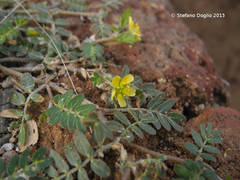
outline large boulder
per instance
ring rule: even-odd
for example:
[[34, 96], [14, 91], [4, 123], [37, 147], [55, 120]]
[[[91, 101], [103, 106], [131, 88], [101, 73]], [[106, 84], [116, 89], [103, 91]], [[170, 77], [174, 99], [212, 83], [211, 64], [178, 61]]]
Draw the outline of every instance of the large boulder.
[[[124, 44], [113, 46], [107, 48], [108, 52], [112, 55], [115, 63], [120, 65], [127, 64], [133, 72], [140, 75], [146, 81], [156, 82], [159, 89], [164, 90], [167, 94], [169, 96], [178, 98], [178, 103], [187, 117], [193, 117], [199, 113], [205, 106], [216, 104], [224, 105], [228, 104], [229, 96], [227, 92], [228, 86], [224, 80], [216, 74], [212, 61], [206, 50], [204, 43], [179, 19], [172, 17], [171, 15], [174, 11], [171, 6], [167, 1], [151, 0], [153, 1], [144, 1], [132, 0], [124, 4], [125, 8], [129, 8], [133, 9], [133, 17], [135, 21], [139, 23], [142, 33], [142, 41], [131, 46]], [[112, 21], [119, 18], [115, 11], [111, 17]]]

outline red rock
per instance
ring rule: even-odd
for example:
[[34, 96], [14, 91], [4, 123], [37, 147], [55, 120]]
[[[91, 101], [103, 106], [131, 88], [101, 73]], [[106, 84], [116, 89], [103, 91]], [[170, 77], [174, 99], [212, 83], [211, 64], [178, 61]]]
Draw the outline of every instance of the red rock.
[[[166, 1], [154, 1], [148, 2], [144, 1], [132, 0], [129, 2], [125, 3], [125, 7], [133, 9], [133, 19], [140, 24], [142, 35], [142, 41], [131, 46], [124, 44], [116, 46], [108, 47], [108, 52], [112, 54], [117, 65], [118, 64], [127, 64], [134, 73], [141, 75], [144, 80], [147, 81], [156, 82], [160, 78], [166, 79], [168, 82], [158, 84], [159, 89], [166, 91], [169, 96], [179, 98], [179, 103], [190, 110], [194, 115], [190, 115], [190, 117], [201, 112], [195, 109], [201, 104], [219, 104], [224, 105], [228, 103], [227, 85], [216, 73], [211, 59], [206, 50], [204, 43], [187, 27], [183, 23], [180, 19], [173, 18], [169, 15], [173, 12], [171, 5]], [[112, 19], [117, 19], [114, 12]]]
[[[240, 147], [240, 112], [230, 108], [226, 107], [218, 107], [214, 108], [211, 108], [206, 110], [197, 117], [192, 119], [187, 123], [186, 132], [190, 135], [192, 129], [199, 131], [200, 124], [205, 124], [205, 126], [208, 122], [212, 122], [214, 128], [218, 129], [222, 131], [223, 142], [220, 149], [222, 150], [222, 155], [218, 156], [218, 159], [220, 166], [216, 166], [215, 168], [219, 172], [221, 172], [221, 174], [230, 175], [235, 179], [240, 179], [240, 166], [238, 165], [240, 161], [240, 155], [239, 157]], [[231, 174], [228, 173], [231, 172]]]
[[195, 129], [199, 128], [201, 123], [207, 124], [208, 122], [212, 122], [213, 126], [220, 129], [224, 132], [226, 131], [226, 132], [230, 129], [233, 134], [239, 134], [240, 136], [240, 112], [236, 110], [232, 109], [228, 107], [214, 107], [216, 108], [211, 108], [207, 109], [203, 112], [197, 117], [192, 119], [191, 120], [188, 124], [188, 125], [194, 129]]

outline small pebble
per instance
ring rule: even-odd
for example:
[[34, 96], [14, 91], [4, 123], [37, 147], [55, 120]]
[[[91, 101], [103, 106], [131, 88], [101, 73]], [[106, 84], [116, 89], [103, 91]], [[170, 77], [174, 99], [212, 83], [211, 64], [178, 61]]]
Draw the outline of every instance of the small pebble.
[[19, 148], [17, 146], [15, 149], [16, 152], [19, 152]]
[[2, 155], [2, 159], [6, 162], [8, 162], [11, 158], [17, 154], [15, 151], [11, 150], [11, 151], [6, 152]]
[[1, 149], [2, 147], [5, 151], [9, 151], [13, 149], [14, 147], [15, 146], [11, 143], [7, 143], [3, 145], [2, 145]]
[[16, 138], [15, 137], [11, 137], [13, 138], [10, 138], [9, 142], [12, 143], [16, 142]]
[[204, 104], [200, 104], [199, 107], [202, 111], [203, 110], [205, 109], [205, 105]]

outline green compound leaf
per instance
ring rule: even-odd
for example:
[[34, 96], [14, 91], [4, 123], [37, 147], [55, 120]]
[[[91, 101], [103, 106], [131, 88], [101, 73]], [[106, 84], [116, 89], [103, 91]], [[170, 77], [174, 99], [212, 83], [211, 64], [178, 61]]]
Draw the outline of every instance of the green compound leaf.
[[177, 123], [181, 123], [186, 121], [186, 117], [183, 115], [179, 113], [173, 112], [171, 112], [167, 114], [167, 116]]
[[131, 129], [139, 138], [143, 139], [144, 137], [143, 133], [142, 132], [137, 126], [133, 126]]
[[121, 16], [120, 30], [121, 30], [128, 27], [128, 24], [129, 18], [131, 15], [131, 9], [128, 9], [124, 11]]
[[65, 26], [69, 25], [69, 21], [65, 19], [59, 18], [58, 18], [55, 20], [55, 24], [59, 26]]
[[167, 117], [168, 121], [174, 129], [178, 131], [179, 132], [183, 131], [182, 130], [181, 126], [180, 126], [173, 120]]
[[12, 175], [15, 171], [18, 166], [18, 161], [19, 157], [16, 155], [14, 156], [10, 159], [10, 161], [7, 166], [7, 171], [8, 175]]
[[155, 96], [157, 97], [152, 98], [152, 100], [148, 103], [147, 108], [152, 109], [156, 109], [163, 103], [165, 96], [164, 98], [164, 93], [159, 93], [159, 95]]
[[79, 153], [86, 157], [91, 158], [89, 157], [93, 157], [93, 152], [94, 154], [93, 150], [85, 136], [82, 132], [79, 131], [75, 133], [74, 136], [74, 143]]
[[108, 177], [110, 174], [110, 169], [105, 162], [99, 159], [95, 159], [91, 160], [90, 166], [94, 173], [96, 173], [98, 176], [103, 177]]
[[69, 163], [73, 166], [77, 166], [81, 164], [81, 159], [79, 155], [75, 149], [72, 144], [68, 144], [66, 148], [64, 150], [65, 155]]
[[210, 154], [206, 153], [201, 153], [201, 155], [200, 156], [204, 159], [215, 162], [217, 161], [215, 157]]
[[102, 144], [104, 142], [105, 138], [106, 137], [101, 125], [100, 126], [100, 122], [96, 122], [94, 125], [93, 130], [94, 134], [93, 132], [94, 138], [95, 139], [97, 144]]
[[205, 128], [206, 129], [204, 124], [201, 124], [200, 127], [201, 135], [205, 141], [206, 137], [207, 138], [206, 132]]
[[65, 172], [69, 170], [69, 167], [65, 160], [55, 151], [51, 149], [50, 152], [49, 157], [52, 157], [54, 161], [56, 166], [61, 172]]
[[219, 136], [223, 133], [219, 130], [215, 130], [212, 134], [213, 137], [221, 137]]
[[20, 131], [18, 135], [18, 142], [20, 145], [24, 145], [25, 141], [26, 133], [25, 126], [24, 122], [22, 122], [20, 127]]
[[85, 169], [82, 168], [78, 170], [78, 180], [89, 180], [88, 175]]
[[34, 161], [38, 161], [43, 159], [46, 152], [46, 148], [42, 147], [38, 149], [33, 155], [32, 160]]
[[8, 21], [1, 23], [0, 28], [0, 45], [4, 43], [7, 39], [8, 40], [16, 39], [20, 33], [20, 32], [19, 28], [25, 25], [28, 22], [24, 19], [17, 19], [15, 20], [16, 26], [15, 26], [9, 21]]
[[208, 143], [213, 144], [218, 144], [222, 143], [222, 138], [218, 137], [213, 137], [208, 139]]
[[197, 173], [200, 169], [198, 165], [195, 161], [191, 160], [185, 160], [184, 163], [185, 167], [195, 173]]
[[23, 168], [27, 166], [29, 162], [29, 158], [28, 157], [31, 153], [32, 152], [28, 149], [26, 149], [23, 153], [19, 155], [18, 166], [19, 168]]
[[203, 146], [203, 142], [201, 137], [199, 133], [194, 130], [192, 130], [192, 135], [195, 143], [201, 148]]
[[185, 148], [190, 152], [195, 155], [199, 154], [198, 153], [198, 149], [197, 146], [189, 142], [185, 142], [184, 145]]
[[19, 106], [25, 104], [25, 99], [24, 95], [16, 91], [13, 91], [10, 95], [10, 102], [15, 105]]
[[220, 154], [221, 153], [219, 149], [213, 146], [209, 145], [205, 145], [203, 149], [207, 152], [211, 153]]
[[92, 104], [86, 104], [82, 105], [78, 107], [75, 109], [78, 113], [82, 114], [90, 112], [96, 109], [96, 106]]
[[114, 115], [114, 118], [125, 125], [130, 125], [131, 124], [129, 120], [124, 114], [125, 113], [120, 112], [116, 112]]
[[71, 31], [68, 31], [63, 28], [59, 27], [56, 28], [57, 33], [63, 36], [68, 37], [72, 35]]
[[208, 170], [210, 169], [205, 169], [202, 174], [202, 176], [208, 179], [215, 180], [219, 180], [219, 179], [214, 171]]
[[100, 143], [103, 142], [106, 137], [110, 137], [108, 138], [113, 139], [113, 135], [111, 131], [103, 122], [100, 121], [94, 124], [94, 137], [96, 141], [96, 142]]
[[126, 65], [125, 64], [122, 70], [121, 76], [122, 78], [130, 73], [129, 67]]
[[87, 59], [89, 59], [94, 62], [98, 60], [102, 60], [104, 51], [103, 50], [102, 46], [98, 44], [90, 43], [83, 43], [82, 47], [82, 51], [81, 55], [85, 57]]
[[158, 113], [156, 113], [156, 115], [159, 121], [164, 128], [168, 131], [172, 130], [171, 129], [171, 127], [168, 121], [168, 119], [165, 115]]
[[112, 131], [121, 133], [122, 132], [124, 131], [124, 126], [120, 123], [116, 121], [109, 121], [108, 120], [107, 125]]
[[55, 124], [59, 122], [60, 120], [62, 128], [67, 127], [68, 127], [70, 131], [77, 129], [83, 132], [87, 131], [86, 130], [86, 126], [83, 124], [83, 119], [87, 121], [90, 117], [92, 111], [96, 109], [96, 106], [92, 104], [86, 104], [82, 105], [83, 99], [84, 101], [84, 95], [80, 94], [74, 97], [72, 97], [73, 95], [73, 91], [68, 91], [63, 95], [58, 95], [54, 97], [54, 106], [46, 110], [46, 115], [50, 117], [49, 120], [49, 124]]
[[36, 103], [40, 103], [44, 101], [44, 99], [40, 94], [36, 93], [35, 93], [33, 95], [32, 93], [31, 99]]
[[140, 122], [139, 127], [149, 134], [154, 135], [156, 135], [156, 130], [150, 125], [141, 123]]
[[92, 28], [96, 33], [96, 37], [98, 38], [102, 38], [106, 37], [111, 33], [111, 29], [109, 25], [105, 23], [102, 22], [104, 21], [97, 19], [96, 20], [96, 21], [94, 25], [93, 24]]
[[183, 166], [177, 165], [174, 166], [174, 170], [176, 174], [176, 175], [182, 178], [188, 179], [192, 176], [192, 172], [188, 170], [188, 169]]
[[28, 93], [31, 93], [34, 88], [35, 84], [34, 79], [30, 73], [24, 73], [21, 79], [20, 80], [21, 85], [22, 85], [24, 90]]
[[93, 82], [94, 86], [100, 85], [104, 80], [105, 79], [96, 72], [94, 72], [94, 76], [89, 79]]
[[134, 136], [132, 132], [129, 130], [125, 130], [123, 134], [122, 132], [123, 137], [128, 141], [131, 142], [134, 140]]
[[124, 32], [122, 33], [118, 36], [115, 38], [115, 40], [121, 42], [122, 43], [133, 44], [138, 41], [137, 37], [135, 37], [137, 36], [129, 32]]
[[159, 106], [158, 107], [159, 112], [161, 112], [161, 113], [169, 111], [175, 104], [176, 100], [175, 102], [175, 99], [169, 99], [167, 100]]
[[211, 134], [212, 128], [212, 123], [208, 123], [207, 130], [207, 134]]
[[50, 166], [47, 170], [48, 177], [49, 176], [53, 178], [58, 176], [58, 173], [56, 169], [51, 165]]

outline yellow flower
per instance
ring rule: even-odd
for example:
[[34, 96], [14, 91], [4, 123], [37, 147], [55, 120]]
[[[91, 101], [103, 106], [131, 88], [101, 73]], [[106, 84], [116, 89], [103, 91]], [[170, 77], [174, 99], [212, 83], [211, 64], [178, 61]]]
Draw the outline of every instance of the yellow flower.
[[139, 23], [134, 23], [134, 20], [133, 22], [131, 15], [129, 18], [129, 30], [131, 34], [135, 35], [138, 41], [142, 40], [141, 39], [141, 33], [140, 28], [138, 24]]
[[115, 76], [112, 80], [112, 84], [113, 88], [112, 91], [111, 100], [113, 100], [115, 96], [121, 108], [122, 107], [126, 107], [126, 102], [124, 98], [124, 96], [135, 96], [136, 89], [131, 87], [129, 85], [134, 79], [133, 75], [129, 74], [122, 78], [119, 76]]

